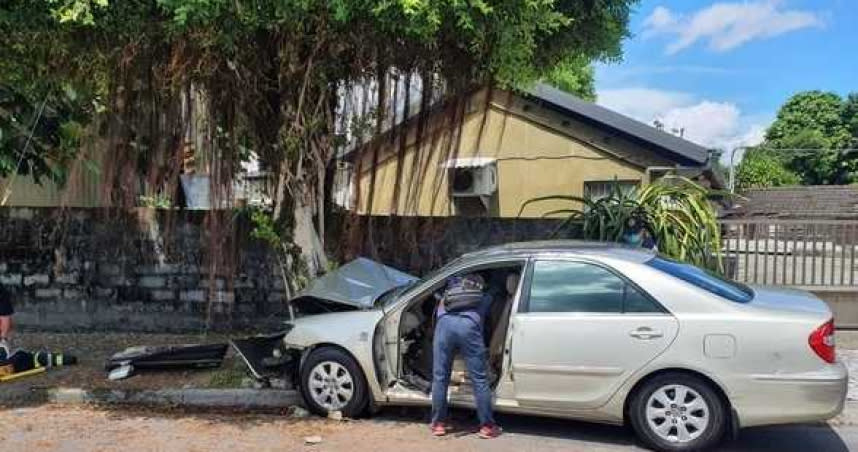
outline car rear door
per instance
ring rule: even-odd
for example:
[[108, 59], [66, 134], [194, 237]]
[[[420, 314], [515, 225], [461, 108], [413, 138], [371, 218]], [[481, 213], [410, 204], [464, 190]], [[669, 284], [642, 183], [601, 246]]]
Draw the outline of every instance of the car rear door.
[[610, 268], [597, 262], [571, 259], [536, 259], [529, 269], [518, 310], [512, 317], [511, 362], [515, 396], [520, 406], [554, 410], [595, 408], [604, 404], [629, 376], [665, 350], [677, 334], [678, 324], [675, 318], [637, 286]]

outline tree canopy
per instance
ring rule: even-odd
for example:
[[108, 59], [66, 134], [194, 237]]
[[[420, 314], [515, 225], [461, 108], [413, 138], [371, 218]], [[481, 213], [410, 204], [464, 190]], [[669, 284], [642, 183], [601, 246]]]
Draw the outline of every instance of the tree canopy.
[[545, 81], [561, 90], [575, 95], [585, 100], [596, 101], [594, 72], [593, 68], [589, 63], [580, 61], [565, 61], [561, 62], [548, 72]]
[[778, 158], [785, 167], [797, 173], [804, 184], [841, 184], [855, 182], [858, 178], [858, 153], [846, 151], [858, 147], [858, 93], [850, 94], [845, 100], [835, 93], [816, 91], [806, 91], [794, 95], [779, 109], [776, 119], [767, 131], [763, 146], [776, 151], [771, 156]]
[[760, 188], [794, 185], [799, 184], [800, 180], [798, 175], [785, 167], [781, 159], [773, 152], [762, 149], [755, 148], [747, 150], [736, 172], [736, 184], [739, 189]]
[[[324, 226], [326, 192], [330, 192], [330, 170], [346, 140], [358, 119], [378, 133], [402, 117], [412, 117], [411, 99], [420, 98], [420, 122], [430, 103], [443, 103], [453, 123], [462, 119], [465, 95], [478, 86], [521, 87], [552, 76], [569, 89], [586, 91], [587, 69], [580, 80], [559, 74], [573, 61], [582, 68], [594, 60], [612, 61], [620, 58], [632, 0], [438, 0], [6, 0], [0, 8], [0, 82], [22, 96], [19, 123], [33, 122], [33, 108], [46, 98], [55, 126], [39, 132], [39, 142], [52, 149], [64, 141], [65, 125], [79, 123], [89, 127], [109, 152], [100, 173], [110, 204], [133, 205], [141, 196], [174, 191], [185, 155], [193, 153], [198, 170], [211, 176], [213, 196], [229, 191], [240, 161], [252, 152], [274, 176], [274, 207], [269, 220], [284, 234], [282, 243], [300, 244], [300, 251], [312, 271], [323, 266], [316, 253], [307, 256], [307, 248], [317, 248]], [[21, 143], [19, 127], [13, 140], [0, 141], [0, 154], [18, 155]], [[71, 108], [59, 108], [62, 93], [77, 92]], [[360, 91], [361, 102], [343, 102], [345, 92]], [[47, 167], [63, 159], [44, 159]], [[5, 135], [9, 124], [0, 123]], [[34, 148], [37, 156], [49, 155]]]

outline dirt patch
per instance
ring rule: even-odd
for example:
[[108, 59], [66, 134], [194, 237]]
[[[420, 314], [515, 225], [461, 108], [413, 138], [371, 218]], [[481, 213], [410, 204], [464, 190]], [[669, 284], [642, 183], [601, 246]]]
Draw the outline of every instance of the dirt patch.
[[[180, 410], [171, 413], [155, 410], [137, 409], [125, 410], [94, 407], [41, 406], [0, 411], [0, 441], [6, 450], [27, 450], [33, 452], [62, 450], [117, 451], [169, 450], [182, 451], [233, 451], [336, 450], [362, 451], [449, 450], [452, 446], [457, 450], [474, 450], [481, 445], [468, 431], [467, 436], [451, 436], [445, 439], [435, 439], [429, 435], [425, 424], [418, 419], [394, 420], [352, 420], [337, 422], [315, 417], [304, 419], [292, 419], [284, 415], [233, 413], [218, 414]], [[311, 436], [321, 436], [321, 444], [307, 445], [304, 439]]]

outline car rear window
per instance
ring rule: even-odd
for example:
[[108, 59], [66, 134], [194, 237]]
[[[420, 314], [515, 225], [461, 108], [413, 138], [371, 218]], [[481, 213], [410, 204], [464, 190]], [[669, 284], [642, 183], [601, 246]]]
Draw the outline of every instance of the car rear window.
[[661, 257], [655, 257], [646, 263], [646, 264], [663, 272], [687, 282], [709, 292], [735, 302], [742, 303], [746, 303], [752, 300], [753, 296], [753, 290], [742, 284], [724, 278], [715, 274], [692, 265], [679, 262]]

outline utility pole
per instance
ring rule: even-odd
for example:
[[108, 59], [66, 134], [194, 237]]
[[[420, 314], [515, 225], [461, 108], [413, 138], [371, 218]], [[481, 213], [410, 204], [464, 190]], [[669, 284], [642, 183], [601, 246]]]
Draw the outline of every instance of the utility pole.
[[741, 146], [732, 149], [730, 156], [729, 184], [729, 188], [731, 193], [735, 193], [735, 165], [734, 161], [735, 155], [738, 150], [744, 150], [748, 149], [748, 146]]

